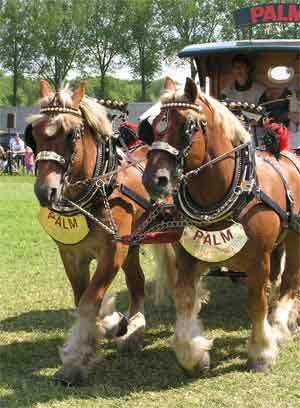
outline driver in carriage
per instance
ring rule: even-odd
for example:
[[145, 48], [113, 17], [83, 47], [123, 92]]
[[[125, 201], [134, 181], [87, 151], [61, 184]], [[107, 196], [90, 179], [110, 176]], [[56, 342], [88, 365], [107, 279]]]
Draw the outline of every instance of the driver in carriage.
[[228, 87], [224, 88], [221, 92], [221, 100], [228, 99], [233, 101], [242, 102], [246, 102], [250, 104], [258, 105], [261, 98], [265, 91], [265, 87], [261, 84], [253, 80], [252, 75], [252, 68], [249, 60], [246, 56], [241, 54], [234, 57], [232, 61], [232, 67], [233, 81]]

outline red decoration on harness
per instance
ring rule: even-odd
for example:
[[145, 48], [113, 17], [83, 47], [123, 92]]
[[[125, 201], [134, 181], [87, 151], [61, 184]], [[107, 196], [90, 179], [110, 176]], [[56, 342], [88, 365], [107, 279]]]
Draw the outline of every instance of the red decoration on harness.
[[141, 144], [143, 142], [138, 138], [137, 134], [138, 126], [134, 123], [129, 121], [125, 121], [119, 124], [119, 131], [122, 137], [128, 148], [132, 148], [137, 146]]
[[125, 127], [129, 128], [135, 132], [136, 134], [138, 127], [135, 123], [129, 121], [125, 121], [120, 124], [120, 128]]
[[289, 149], [289, 141], [291, 133], [288, 131], [287, 127], [281, 124], [274, 122], [272, 118], [271, 118], [264, 121], [263, 126], [264, 124], [265, 135], [264, 139], [266, 147], [266, 149], [273, 153], [276, 157], [281, 151]]

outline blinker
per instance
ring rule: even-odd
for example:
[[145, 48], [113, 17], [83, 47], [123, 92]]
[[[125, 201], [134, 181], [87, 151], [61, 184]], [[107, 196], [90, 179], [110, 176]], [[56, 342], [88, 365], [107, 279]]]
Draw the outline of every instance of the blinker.
[[36, 152], [36, 143], [33, 134], [33, 128], [32, 124], [29, 124], [25, 129], [24, 136], [25, 140], [25, 144], [30, 147], [33, 151], [34, 155]]
[[161, 134], [165, 132], [167, 130], [168, 126], [169, 116], [168, 111], [164, 111], [162, 115], [156, 126], [158, 133]]

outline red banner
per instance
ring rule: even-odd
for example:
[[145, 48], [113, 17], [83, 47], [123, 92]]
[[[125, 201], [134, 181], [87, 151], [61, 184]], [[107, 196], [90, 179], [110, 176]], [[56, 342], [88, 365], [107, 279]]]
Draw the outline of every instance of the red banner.
[[243, 8], [234, 12], [235, 23], [239, 26], [245, 26], [261, 24], [274, 23], [300, 23], [300, 4], [284, 3], [286, 4], [271, 4], [259, 5], [247, 8]]

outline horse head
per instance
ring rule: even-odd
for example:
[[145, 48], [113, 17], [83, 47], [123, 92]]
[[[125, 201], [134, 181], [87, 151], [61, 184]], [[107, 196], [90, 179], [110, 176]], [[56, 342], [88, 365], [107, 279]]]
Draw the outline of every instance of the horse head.
[[[188, 169], [192, 166], [198, 166], [204, 162], [206, 150], [205, 115], [202, 102], [198, 99], [198, 89], [194, 81], [187, 78], [184, 91], [176, 90], [176, 84], [172, 79], [167, 77], [164, 83], [164, 87], [161, 99], [161, 110], [159, 115], [154, 119], [152, 124], [153, 140], [145, 172], [144, 171], [143, 182], [151, 197], [155, 199], [169, 195], [175, 187], [178, 170]], [[196, 150], [193, 145], [197, 145]]]
[[72, 93], [65, 88], [53, 93], [49, 84], [43, 80], [40, 84], [40, 114], [32, 115], [28, 120], [29, 124], [25, 133], [26, 144], [33, 148], [35, 154], [37, 170], [37, 177], [35, 185], [35, 193], [42, 206], [52, 207], [60, 201], [63, 192], [64, 182], [69, 181], [75, 182], [92, 176], [94, 168], [95, 159], [97, 155], [97, 148], [95, 134], [105, 137], [111, 133], [111, 126], [104, 108], [89, 98], [85, 97], [85, 83], [81, 82]]

